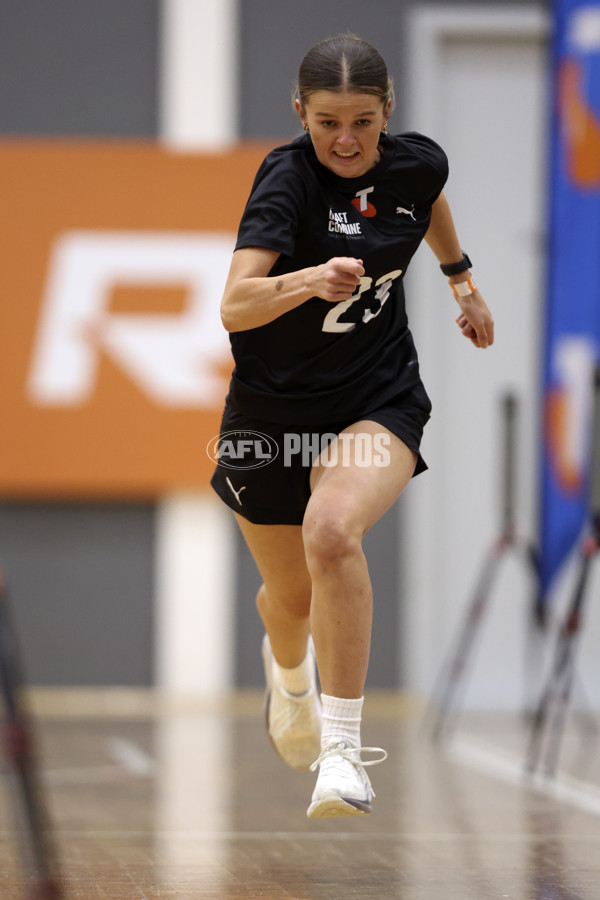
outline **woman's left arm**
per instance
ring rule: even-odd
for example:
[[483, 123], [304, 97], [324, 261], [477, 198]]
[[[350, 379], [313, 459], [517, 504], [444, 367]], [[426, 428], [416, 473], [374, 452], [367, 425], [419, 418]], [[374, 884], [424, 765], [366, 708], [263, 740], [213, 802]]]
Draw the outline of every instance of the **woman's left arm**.
[[[448, 264], [460, 261], [463, 255], [448, 202], [443, 191], [433, 205], [430, 224], [425, 239], [441, 264]], [[456, 298], [461, 310], [456, 320], [462, 333], [477, 347], [485, 348], [494, 343], [494, 324], [492, 316], [477, 287], [475, 291], [463, 297]], [[469, 269], [457, 275], [451, 276], [450, 281], [455, 284], [468, 281], [471, 276]]]

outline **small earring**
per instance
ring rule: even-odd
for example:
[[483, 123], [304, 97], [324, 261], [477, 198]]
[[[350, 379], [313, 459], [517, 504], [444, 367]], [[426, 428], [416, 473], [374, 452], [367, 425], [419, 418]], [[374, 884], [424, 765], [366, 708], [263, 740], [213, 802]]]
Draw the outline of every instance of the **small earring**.
[[388, 126], [387, 120], [383, 126], [383, 132], [387, 134]]
[[310, 133], [310, 130], [308, 124], [304, 123], [304, 127], [303, 125], [305, 131]]

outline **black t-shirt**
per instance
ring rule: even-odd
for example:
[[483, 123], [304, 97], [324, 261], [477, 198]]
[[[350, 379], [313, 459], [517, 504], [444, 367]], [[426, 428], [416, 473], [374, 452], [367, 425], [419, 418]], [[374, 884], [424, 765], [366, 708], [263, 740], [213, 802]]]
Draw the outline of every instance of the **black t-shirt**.
[[396, 136], [381, 134], [379, 163], [357, 179], [338, 176], [317, 160], [310, 137], [305, 135], [270, 152], [259, 169], [240, 224], [236, 249], [255, 246], [281, 253], [269, 275], [273, 277], [325, 262], [336, 255], [363, 259], [365, 274], [352, 299], [336, 304], [314, 297], [263, 326], [230, 334], [235, 365], [230, 390], [230, 402], [246, 415], [284, 424], [324, 423], [362, 416], [420, 383], [416, 352], [407, 324], [402, 278], [428, 227], [433, 203], [440, 194], [448, 174], [447, 157], [433, 140], [414, 132]]

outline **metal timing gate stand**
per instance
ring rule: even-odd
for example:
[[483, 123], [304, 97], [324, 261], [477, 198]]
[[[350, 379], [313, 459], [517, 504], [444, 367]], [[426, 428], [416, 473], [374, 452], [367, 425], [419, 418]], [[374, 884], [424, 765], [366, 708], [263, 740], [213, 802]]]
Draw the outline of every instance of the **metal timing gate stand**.
[[64, 895], [58, 878], [49, 825], [39, 785], [33, 734], [30, 720], [23, 707], [22, 696], [23, 683], [16, 636], [6, 594], [5, 574], [0, 568], [0, 686], [3, 706], [0, 733], [13, 798], [27, 885], [25, 897], [29, 900], [61, 900]]
[[584, 606], [587, 599], [587, 589], [593, 562], [600, 550], [600, 367], [596, 367], [594, 378], [593, 435], [591, 462], [589, 527], [580, 547], [579, 571], [573, 595], [557, 638], [551, 671], [534, 715], [526, 762], [526, 770], [533, 775], [542, 763], [544, 775], [551, 776], [555, 774], [575, 677], [575, 660], [582, 628]]
[[425, 719], [426, 726], [434, 740], [438, 741], [449, 727], [451, 715], [457, 713], [457, 695], [464, 686], [466, 674], [490, 599], [502, 560], [511, 552], [517, 552], [522, 558], [526, 568], [534, 576], [536, 592], [530, 620], [530, 632], [535, 628], [538, 632], [545, 623], [544, 609], [541, 603], [539, 558], [535, 545], [517, 534], [515, 522], [516, 462], [516, 434], [517, 400], [513, 394], [506, 394], [502, 401], [503, 441], [503, 471], [500, 483], [501, 513], [501, 523], [499, 531], [486, 554], [460, 629], [454, 644], [439, 673]]

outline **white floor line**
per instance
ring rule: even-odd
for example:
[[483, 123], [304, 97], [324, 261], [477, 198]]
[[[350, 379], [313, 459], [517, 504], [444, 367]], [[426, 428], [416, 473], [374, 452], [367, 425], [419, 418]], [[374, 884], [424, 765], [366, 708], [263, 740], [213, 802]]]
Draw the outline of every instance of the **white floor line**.
[[104, 765], [74, 767], [62, 769], [45, 769], [40, 776], [42, 781], [52, 787], [56, 787], [76, 785], [107, 784], [126, 781], [128, 774], [124, 770], [122, 766], [115, 763], [109, 763]]
[[[380, 843], [384, 841], [396, 842], [400, 840], [415, 843], [423, 842], [456, 843], [480, 842], [484, 839], [501, 843], [515, 843], [519, 845], [529, 842], [538, 843], [543, 839], [556, 839], [556, 833], [491, 833], [479, 832], [472, 834], [458, 832], [434, 833], [386, 832], [382, 833], [358, 832], [293, 831], [289, 832], [232, 832], [218, 831], [202, 832], [177, 830], [169, 831], [150, 829], [143, 831], [138, 829], [126, 830], [84, 830], [87, 839], [105, 839], [122, 840], [134, 838], [166, 838], [178, 842], [191, 841], [206, 844], [212, 842], [221, 843], [225, 841], [251, 841], [261, 842], [290, 841], [299, 842], [306, 841], [373, 842]], [[560, 834], [561, 843], [587, 841], [600, 842], [600, 833], [591, 834], [574, 832], [568, 835]], [[67, 829], [56, 829], [63, 839], [81, 834], [81, 832]], [[11, 832], [0, 829], [0, 837]]]
[[107, 739], [106, 744], [108, 755], [128, 773], [143, 776], [150, 775], [154, 773], [156, 767], [155, 762], [140, 746], [133, 741], [115, 736]]
[[552, 778], [542, 775], [527, 775], [524, 769], [523, 759], [504, 751], [499, 751], [494, 747], [476, 739], [457, 736], [448, 744], [447, 754], [456, 762], [470, 769], [475, 770], [508, 784], [527, 789], [600, 818], [600, 788], [595, 784], [568, 776], [559, 774]]
[[83, 784], [105, 784], [122, 781], [128, 776], [148, 777], [155, 773], [156, 766], [155, 761], [135, 742], [115, 736], [107, 739], [105, 743], [107, 755], [113, 762], [91, 766], [72, 767], [61, 769], [46, 769], [41, 774], [43, 781], [52, 786], [61, 786]]

